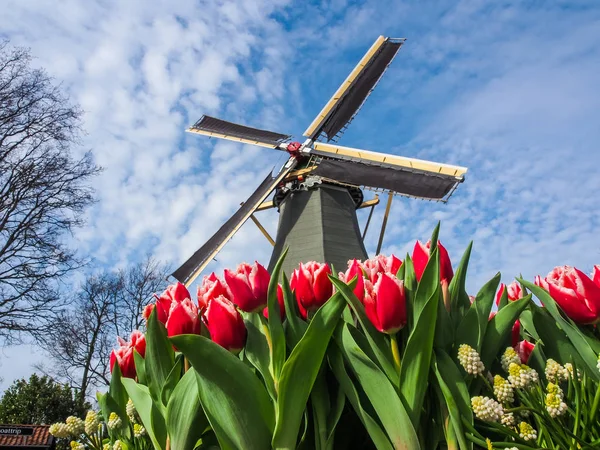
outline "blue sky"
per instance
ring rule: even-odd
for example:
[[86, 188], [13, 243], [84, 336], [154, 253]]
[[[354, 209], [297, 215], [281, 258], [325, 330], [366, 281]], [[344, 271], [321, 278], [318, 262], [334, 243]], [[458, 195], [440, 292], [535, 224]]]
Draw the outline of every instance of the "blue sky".
[[[165, 1], [161, 2], [102, 0], [6, 0], [0, 20], [0, 36], [30, 47], [38, 65], [45, 67], [84, 109], [87, 134], [81, 152], [91, 148], [105, 171], [95, 182], [100, 202], [88, 213], [86, 227], [76, 233], [72, 242], [83, 255], [92, 255], [99, 267], [120, 267], [150, 252], [175, 266], [202, 244], [252, 191], [270, 167], [282, 163], [286, 155], [269, 150], [185, 134], [183, 130], [204, 114], [299, 136], [378, 35], [408, 38], [396, 59], [340, 144], [470, 167], [466, 179], [447, 205], [395, 198], [383, 252], [402, 255], [411, 250], [415, 239], [426, 239], [437, 220], [442, 220], [441, 238], [456, 263], [470, 239], [476, 241], [468, 282], [473, 293], [498, 270], [506, 282], [521, 272], [527, 279], [561, 264], [572, 264], [587, 272], [600, 260], [599, 226], [600, 100], [597, 77], [600, 72], [600, 5], [595, 1], [555, 2], [453, 1], [406, 2], [370, 1], [289, 2], [284, 0], [210, 1]], [[214, 270], [246, 260], [268, 261], [270, 247], [252, 223], [247, 223], [219, 256]], [[1, 349], [0, 374], [5, 388], [13, 379], [32, 373], [31, 363], [43, 358], [29, 346]], [[258, 217], [274, 235], [277, 215], [266, 211]], [[366, 244], [372, 253], [377, 243], [377, 226], [372, 226]], [[372, 222], [380, 225], [383, 212], [380, 206]]]

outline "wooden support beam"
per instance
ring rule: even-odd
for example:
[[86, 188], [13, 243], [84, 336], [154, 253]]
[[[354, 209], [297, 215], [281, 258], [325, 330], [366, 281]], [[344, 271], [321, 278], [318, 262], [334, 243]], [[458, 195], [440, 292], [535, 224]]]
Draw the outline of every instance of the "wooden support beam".
[[[253, 213], [250, 217], [250, 218], [265, 237], [271, 244], [273, 246], [275, 246], [275, 242], [268, 232], [256, 217], [255, 217]], [[241, 206], [245, 203], [243, 202], [239, 204]], [[260, 206], [256, 209], [260, 211]], [[263, 206], [264, 203], [260, 205]], [[269, 202], [264, 202], [267, 203]]]
[[389, 192], [385, 211], [382, 226], [378, 243], [376, 251], [376, 256], [380, 253], [383, 242], [385, 231], [390, 210], [393, 197], [393, 193]]

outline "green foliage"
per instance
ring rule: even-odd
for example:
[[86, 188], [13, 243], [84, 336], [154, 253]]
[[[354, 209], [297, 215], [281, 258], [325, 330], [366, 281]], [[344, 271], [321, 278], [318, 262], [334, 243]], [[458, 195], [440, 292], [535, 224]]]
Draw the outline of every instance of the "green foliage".
[[0, 423], [9, 424], [49, 424], [65, 420], [69, 415], [80, 416], [90, 407], [89, 403], [81, 403], [77, 392], [73, 390], [68, 386], [56, 382], [45, 376], [40, 376], [34, 373], [28, 380], [23, 379], [17, 380], [5, 391], [0, 401]]

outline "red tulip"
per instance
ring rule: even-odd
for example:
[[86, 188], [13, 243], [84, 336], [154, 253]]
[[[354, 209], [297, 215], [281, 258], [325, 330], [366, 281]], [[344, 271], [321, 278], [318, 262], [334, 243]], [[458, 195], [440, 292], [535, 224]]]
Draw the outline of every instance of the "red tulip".
[[[429, 241], [424, 245], [419, 241], [417, 241], [414, 248], [412, 258], [417, 281], [420, 281], [429, 259], [431, 242]], [[453, 279], [453, 271], [450, 259], [447, 251], [440, 241], [438, 241], [438, 246], [440, 266], [440, 281], [445, 281], [448, 283]]]
[[357, 298], [363, 303], [364, 297], [364, 277], [360, 262], [355, 259], [348, 262], [349, 264], [347, 271], [344, 273], [340, 271], [338, 278], [342, 281], [348, 283], [356, 276], [358, 277], [356, 285], [353, 291]]
[[182, 283], [178, 282], [168, 286], [166, 290], [158, 297], [156, 302], [157, 314], [158, 319], [161, 323], [166, 324], [171, 306], [173, 302], [180, 302], [187, 298], [191, 298], [190, 293]]
[[151, 303], [153, 304], [150, 304], [146, 305], [143, 311], [142, 316], [146, 321], [148, 320], [151, 314], [155, 307], [155, 304]]
[[225, 297], [221, 295], [212, 299], [209, 303], [204, 315], [204, 320], [212, 341], [235, 354], [239, 353], [244, 346], [247, 332], [243, 319], [233, 303]]
[[522, 364], [527, 364], [528, 361], [532, 352], [535, 347], [535, 345], [525, 340], [521, 340], [514, 348], [514, 349], [520, 357]]
[[267, 270], [256, 261], [252, 267], [246, 263], [239, 264], [235, 273], [227, 269], [224, 272], [226, 282], [233, 296], [233, 302], [242, 310], [248, 312], [256, 312], [262, 310], [267, 303], [267, 295], [270, 276]]
[[[281, 321], [283, 321], [285, 317], [285, 306], [282, 288], [280, 284], [278, 284], [277, 291], [277, 298], [279, 306], [279, 309]], [[263, 313], [264, 317], [268, 319], [268, 307], [263, 308]]]
[[595, 265], [593, 269], [592, 277], [593, 281], [596, 285], [600, 287], [600, 265]]
[[518, 282], [514, 281], [507, 286], [503, 283], [501, 283], [498, 291], [496, 297], [496, 305], [498, 306], [505, 289], [507, 289], [507, 295], [509, 301], [514, 301], [519, 299], [523, 297], [523, 292], [521, 286]]
[[548, 284], [545, 279], [541, 278], [541, 276], [537, 275], [536, 275], [534, 279], [534, 284], [548, 291], [549, 289]]
[[371, 259], [366, 260], [363, 265], [364, 270], [369, 279], [373, 282], [376, 274], [382, 272], [391, 273], [394, 275], [396, 275], [403, 262], [394, 255], [390, 255], [389, 257], [380, 254], [375, 257]]
[[118, 363], [120, 369], [123, 377], [131, 378], [135, 378], [136, 374], [136, 371], [133, 351], [136, 350], [142, 357], [145, 356], [146, 343], [144, 334], [137, 330], [134, 330], [131, 334], [129, 343], [118, 336], [118, 340], [119, 348], [112, 350], [110, 357], [110, 369], [112, 374], [115, 362]]
[[403, 281], [399, 280], [393, 273], [378, 273], [374, 284], [369, 280], [365, 280], [365, 285], [366, 291], [364, 301], [366, 314], [377, 330], [384, 333], [393, 334], [402, 328], [406, 323], [407, 319], [405, 294]]
[[197, 294], [198, 304], [200, 311], [204, 311], [212, 298], [222, 295], [232, 301], [232, 295], [226, 283], [217, 277], [217, 276], [214, 272], [207, 276], [204, 277], [201, 285], [197, 289]]
[[327, 264], [312, 261], [306, 264], [300, 263], [300, 267], [293, 272], [290, 283], [295, 292], [299, 304], [307, 311], [313, 311], [317, 309], [327, 301], [332, 296], [333, 290], [333, 286], [328, 276], [332, 272]]
[[575, 268], [567, 266], [557, 267], [549, 273], [545, 280], [547, 284], [547, 288], [551, 296], [560, 306], [568, 317], [578, 323], [585, 324], [593, 324], [600, 321], [600, 287], [595, 284], [589, 277], [579, 270]]
[[169, 337], [184, 334], [200, 334], [201, 328], [198, 309], [196, 305], [188, 298], [187, 298], [180, 302], [173, 302], [169, 314], [166, 324], [167, 333]]
[[517, 319], [514, 324], [511, 331], [511, 344], [514, 348], [518, 343], [520, 338], [520, 321]]

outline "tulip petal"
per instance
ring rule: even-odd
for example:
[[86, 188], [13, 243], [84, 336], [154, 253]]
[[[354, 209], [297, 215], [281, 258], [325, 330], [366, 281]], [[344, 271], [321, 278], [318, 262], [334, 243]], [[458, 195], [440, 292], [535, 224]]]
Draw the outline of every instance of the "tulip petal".
[[414, 247], [413, 252], [412, 258], [415, 274], [417, 281], [420, 281], [426, 266], [429, 259], [429, 248], [417, 240]]

